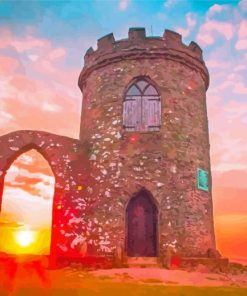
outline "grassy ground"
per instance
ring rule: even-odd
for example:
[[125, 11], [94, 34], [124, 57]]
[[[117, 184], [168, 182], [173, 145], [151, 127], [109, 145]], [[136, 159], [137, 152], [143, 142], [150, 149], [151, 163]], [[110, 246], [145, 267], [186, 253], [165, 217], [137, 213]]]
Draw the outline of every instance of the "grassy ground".
[[24, 296], [43, 296], [48, 295], [55, 296], [59, 295], [64, 296], [72, 296], [76, 295], [91, 296], [95, 295], [118, 296], [132, 296], [141, 295], [156, 296], [161, 295], [168, 296], [202, 296], [214, 296], [212, 295], [227, 296], [231, 295], [234, 296], [247, 296], [247, 289], [241, 288], [206, 287], [204, 288], [196, 287], [186, 287], [180, 286], [176, 287], [156, 285], [154, 286], [148, 286], [144, 284], [122, 283], [102, 283], [97, 282], [92, 286], [85, 286], [87, 287], [76, 289], [78, 288], [70, 289], [54, 288], [50, 290], [46, 290], [39, 288], [21, 288], [13, 293], [11, 294], [3, 290], [0, 290], [0, 295], [3, 296], [7, 295]]
[[97, 277], [91, 276], [81, 277], [66, 277], [64, 270], [52, 271], [50, 274], [48, 283], [36, 280], [30, 273], [30, 277], [27, 281], [27, 277], [20, 277], [16, 278], [14, 283], [11, 288], [8, 286], [2, 289], [0, 287], [0, 296], [58, 296], [56, 295], [66, 296], [82, 295], [85, 296], [101, 295], [110, 296], [135, 296], [139, 295], [156, 296], [162, 295], [177, 296], [211, 296], [215, 295], [224, 296], [228, 295], [237, 296], [247, 296], [247, 288], [231, 287], [201, 287], [179, 286], [177, 282], [165, 282], [166, 285], [160, 281], [152, 278], [143, 280], [136, 282], [129, 282], [127, 277], [121, 282], [116, 282], [112, 281], [112, 278], [105, 276]]
[[[161, 295], [170, 296], [200, 296], [198, 295], [209, 296], [216, 295], [223, 296], [227, 295], [238, 296], [247, 296], [247, 288], [241, 288], [242, 284], [235, 281], [227, 281], [215, 282], [223, 275], [205, 274], [198, 274], [200, 279], [205, 278], [206, 282], [200, 288], [194, 274], [183, 271], [166, 271], [162, 269], [153, 270], [149, 269], [123, 269], [116, 269], [101, 271], [97, 274], [89, 271], [68, 267], [63, 269], [53, 270], [49, 270], [43, 266], [40, 261], [5, 261], [0, 264], [0, 296], [55, 296], [59, 295], [70, 296], [78, 295], [89, 296], [95, 295], [120, 296], [136, 296], [140, 295], [157, 296]], [[215, 287], [209, 286], [215, 283]]]

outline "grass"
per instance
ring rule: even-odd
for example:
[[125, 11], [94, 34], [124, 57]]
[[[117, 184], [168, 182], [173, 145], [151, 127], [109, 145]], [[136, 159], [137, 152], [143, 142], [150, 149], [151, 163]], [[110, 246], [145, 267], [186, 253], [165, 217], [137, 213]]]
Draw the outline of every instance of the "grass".
[[151, 279], [146, 279], [140, 280], [144, 283], [162, 283], [163, 281], [159, 279], [153, 278], [149, 278]]
[[[99, 295], [116, 296], [135, 296], [142, 295], [153, 296], [151, 295], [160, 296], [168, 296], [211, 296], [215, 295], [226, 296], [247, 296], [247, 289], [239, 288], [234, 288], [216, 287], [218, 288], [208, 287], [203, 288], [195, 287], [190, 287], [178, 286], [174, 287], [157, 285], [153, 286], [147, 285], [127, 283], [98, 283], [92, 287], [86, 287], [78, 289], [58, 289], [60, 288], [53, 289], [46, 293], [44, 290], [36, 288], [23, 288], [10, 295], [19, 296], [28, 296], [26, 295], [34, 296], [47, 296], [45, 295], [54, 296], [80, 296], [78, 295], [87, 296]], [[0, 295], [5, 296], [9, 295], [4, 291], [0, 289]]]
[[165, 282], [167, 285], [171, 284], [175, 285], [180, 283], [173, 281], [165, 281]]
[[114, 279], [110, 276], [106, 275], [102, 275], [98, 277], [99, 279], [104, 280], [110, 280]]
[[[150, 274], [150, 278], [135, 281], [127, 272], [121, 273], [117, 271], [113, 274], [96, 276], [87, 270], [83, 270], [78, 267], [67, 268], [55, 270], [42, 269], [31, 267], [27, 268], [25, 264], [19, 263], [17, 272], [10, 281], [11, 269], [8, 265], [4, 265], [0, 266], [0, 296], [64, 296], [95, 296], [93, 295], [102, 296], [106, 295], [109, 296], [164, 296], [214, 296], [247, 296], [247, 288], [241, 288], [233, 284], [229, 287], [201, 287], [189, 286], [179, 286], [179, 282], [171, 281], [168, 277], [166, 282], [155, 278], [155, 274]], [[215, 280], [213, 276], [209, 275], [207, 277], [208, 280]], [[10, 294], [4, 287], [6, 287], [14, 292]]]

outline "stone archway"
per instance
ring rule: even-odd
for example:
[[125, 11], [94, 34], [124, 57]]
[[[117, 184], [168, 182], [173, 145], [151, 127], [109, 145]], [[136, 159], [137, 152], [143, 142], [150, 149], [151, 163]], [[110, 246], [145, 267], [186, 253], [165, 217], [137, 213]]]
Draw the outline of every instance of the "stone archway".
[[23, 153], [12, 162], [5, 176], [4, 181], [1, 210], [0, 213], [0, 231], [1, 235], [0, 244], [0, 251], [8, 253], [19, 254], [31, 254], [46, 255], [50, 254], [52, 221], [52, 208], [54, 196], [55, 180], [54, 175], [49, 164], [39, 152], [33, 148], [28, 151]]
[[157, 215], [158, 210], [154, 202], [146, 190], [142, 190], [131, 198], [126, 209], [126, 247], [127, 255], [131, 257], [156, 257], [157, 255]]
[[86, 153], [80, 140], [78, 140], [41, 131], [21, 130], [0, 136], [0, 212], [1, 207], [4, 179], [7, 171], [14, 160], [22, 154], [32, 149], [37, 150], [47, 161], [52, 171], [55, 178], [55, 191], [53, 200], [52, 215], [51, 245], [50, 252], [51, 257], [55, 259], [60, 256], [75, 256], [79, 255], [77, 251], [74, 247], [75, 244], [82, 235], [81, 229], [85, 228], [86, 222], [79, 217], [84, 216], [92, 202], [87, 190], [88, 187], [92, 188], [94, 180], [89, 174], [90, 168], [90, 164]]

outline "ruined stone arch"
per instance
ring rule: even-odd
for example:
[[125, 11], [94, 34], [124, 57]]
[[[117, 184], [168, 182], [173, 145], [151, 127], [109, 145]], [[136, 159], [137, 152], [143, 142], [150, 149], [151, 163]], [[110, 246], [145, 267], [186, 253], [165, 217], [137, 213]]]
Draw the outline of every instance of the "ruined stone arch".
[[44, 159], [46, 160], [52, 171], [55, 177], [55, 166], [54, 168], [51, 164], [50, 158], [43, 149], [38, 146], [34, 143], [30, 143], [23, 146], [18, 150], [14, 151], [6, 158], [5, 159], [5, 165], [0, 167], [1, 172], [1, 176], [2, 174], [4, 178], [8, 170], [16, 159], [23, 154], [31, 150], [35, 150], [40, 154], [41, 154]]
[[[48, 163], [53, 173], [54, 177], [56, 177], [56, 168], [51, 164], [52, 160], [52, 154], [46, 149], [39, 142], [40, 137], [37, 136], [41, 134], [39, 132], [29, 131], [18, 131], [0, 137], [1, 156], [0, 161], [0, 200], [2, 202], [2, 197], [4, 181], [5, 176], [8, 170], [14, 161], [21, 155], [33, 149], [40, 153]], [[1, 202], [0, 203], [0, 210], [1, 208]]]
[[[46, 160], [52, 171], [55, 179], [55, 184], [52, 211], [51, 245], [50, 250], [51, 255], [58, 255], [68, 249], [74, 237], [72, 236], [67, 239], [63, 238], [66, 231], [62, 232], [62, 224], [66, 228], [64, 224], [64, 218], [65, 212], [74, 208], [73, 204], [78, 197], [82, 197], [86, 194], [78, 190], [86, 181], [89, 186], [92, 182], [88, 173], [89, 168], [89, 164], [81, 143], [79, 140], [53, 134], [41, 131], [33, 131], [21, 130], [4, 135], [0, 137], [0, 211], [1, 209], [2, 197], [4, 182], [4, 178], [8, 169], [14, 160], [22, 154], [32, 149], [37, 150]], [[83, 210], [78, 209], [76, 214], [82, 215]]]

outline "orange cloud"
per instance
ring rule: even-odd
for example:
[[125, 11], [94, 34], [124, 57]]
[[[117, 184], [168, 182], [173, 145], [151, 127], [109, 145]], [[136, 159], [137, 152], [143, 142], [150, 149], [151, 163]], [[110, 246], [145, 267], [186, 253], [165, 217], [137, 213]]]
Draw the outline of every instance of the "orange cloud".
[[1, 64], [0, 71], [0, 75], [8, 76], [13, 74], [13, 73], [17, 72], [19, 67], [20, 67], [20, 62], [17, 60], [13, 58], [7, 57], [1, 57], [0, 55], [0, 66]]
[[31, 93], [35, 92], [37, 89], [35, 81], [34, 81], [30, 79], [25, 76], [21, 75], [15, 75], [9, 80], [9, 84], [11, 88], [12, 87], [16, 90], [18, 91], [19, 90], [27, 91]]
[[[1, 134], [20, 129], [31, 129], [44, 130], [77, 138], [79, 133], [79, 128], [81, 104], [81, 97], [79, 89], [77, 86], [77, 80], [79, 75], [80, 69], [65, 69], [64, 64], [64, 60], [66, 56], [66, 49], [59, 47], [53, 47], [50, 41], [30, 36], [26, 36], [21, 39], [14, 36], [7, 30], [0, 30], [4, 33], [0, 45], [3, 48], [13, 47], [20, 53], [19, 58], [0, 56], [0, 60], [1, 66], [0, 73], [3, 74], [0, 80], [0, 89], [2, 98], [1, 105], [1, 122], [6, 124], [1, 124]], [[25, 57], [26, 75], [17, 71], [22, 66], [20, 60]], [[30, 58], [30, 54], [32, 58], [29, 63], [26, 57]]]
[[18, 37], [13, 35], [11, 31], [6, 28], [1, 27], [3, 28], [0, 28], [1, 39], [0, 44], [0, 48], [12, 47], [16, 49], [17, 52], [22, 53], [31, 49], [52, 47], [51, 46], [51, 42], [45, 39], [37, 38], [30, 35], [26, 35], [23, 37]]
[[35, 150], [30, 150], [16, 159], [12, 164], [5, 177], [3, 194], [2, 211], [1, 216], [5, 217], [5, 221], [17, 221], [26, 225], [29, 224], [36, 228], [50, 227], [51, 223], [51, 215], [55, 181], [54, 176], [46, 160]]
[[17, 188], [27, 192], [32, 195], [38, 197], [46, 199], [48, 198], [52, 198], [54, 190], [54, 177], [50, 167], [46, 160], [45, 160], [41, 154], [34, 150], [32, 150], [23, 154], [16, 159], [12, 164], [7, 172], [5, 177], [4, 188]]

